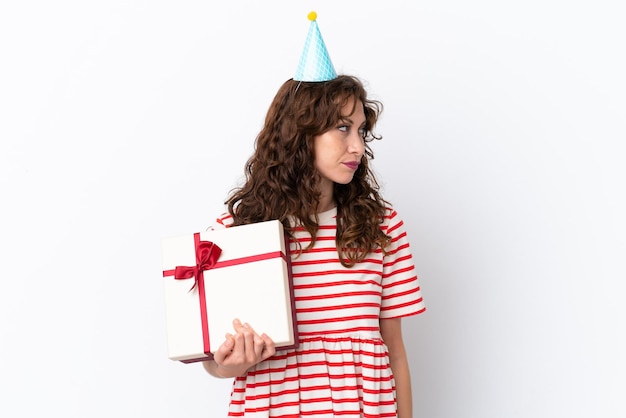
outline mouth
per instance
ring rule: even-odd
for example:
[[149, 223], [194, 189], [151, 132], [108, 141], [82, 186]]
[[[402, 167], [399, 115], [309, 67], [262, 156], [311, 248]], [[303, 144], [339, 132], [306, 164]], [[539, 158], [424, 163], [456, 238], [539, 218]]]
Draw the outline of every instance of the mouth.
[[355, 170], [358, 168], [359, 164], [359, 162], [354, 161], [351, 161], [347, 162], [342, 163], [349, 168], [353, 170]]

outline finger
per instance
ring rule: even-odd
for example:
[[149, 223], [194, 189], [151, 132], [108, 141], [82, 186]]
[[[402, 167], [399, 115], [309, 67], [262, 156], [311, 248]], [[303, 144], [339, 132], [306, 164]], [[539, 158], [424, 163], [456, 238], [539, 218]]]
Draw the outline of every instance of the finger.
[[261, 337], [255, 334], [254, 341], [254, 349], [255, 355], [257, 359], [262, 359], [263, 357], [263, 352], [265, 349], [265, 340]]
[[266, 346], [271, 347], [269, 346], [274, 347], [275, 345], [275, 343], [273, 341], [267, 334], [263, 333], [261, 336]]
[[242, 334], [244, 338], [246, 359], [251, 362], [255, 362], [256, 360], [255, 344], [257, 339], [260, 338], [256, 334], [246, 322], [243, 326], [243, 330], [241, 334]]
[[[257, 362], [264, 359], [263, 352], [265, 350], [265, 346], [266, 342], [260, 335], [255, 332], [251, 325], [246, 322], [242, 326], [243, 332], [246, 337], [246, 353], [249, 355], [248, 358], [251, 361]], [[269, 342], [273, 344], [270, 338], [266, 336], [266, 338]], [[250, 332], [252, 335], [252, 340], [250, 340]]]
[[276, 353], [275, 343], [273, 341], [267, 334], [263, 333], [261, 336], [261, 340], [262, 339], [264, 344], [263, 349], [262, 355], [263, 359], [266, 359], [272, 356]]
[[247, 322], [245, 323], [241, 323], [239, 322], [240, 325], [235, 325], [238, 333], [239, 333], [243, 334], [245, 338], [245, 342], [247, 343], [247, 348], [252, 348], [253, 346], [252, 342], [253, 343], [255, 338], [260, 338], [256, 333], [252, 327]]
[[244, 335], [239, 332], [233, 335], [233, 341], [234, 343], [229, 358], [236, 359], [240, 359], [244, 358], [245, 352], [245, 348]]
[[236, 320], [233, 320], [233, 325], [234, 329], [238, 332], [251, 332], [256, 333], [256, 332], [252, 326], [247, 322], [240, 322], [242, 321], [238, 319], [234, 319]]
[[233, 326], [238, 334], [243, 334], [244, 350], [244, 354], [246, 361], [254, 364], [263, 359], [263, 353], [265, 342], [254, 330], [248, 322], [243, 323], [238, 319], [233, 320]]
[[245, 333], [251, 333], [256, 336], [260, 338], [260, 337], [249, 323], [246, 322], [242, 324], [242, 329], [241, 331]]
[[235, 319], [232, 322], [234, 330], [237, 332], [243, 332], [244, 330], [244, 325], [241, 321], [241, 320], [237, 318]]
[[234, 339], [232, 335], [227, 333], [225, 336], [225, 340], [216, 351], [214, 354], [214, 359], [219, 365], [231, 354], [234, 347], [235, 343]]

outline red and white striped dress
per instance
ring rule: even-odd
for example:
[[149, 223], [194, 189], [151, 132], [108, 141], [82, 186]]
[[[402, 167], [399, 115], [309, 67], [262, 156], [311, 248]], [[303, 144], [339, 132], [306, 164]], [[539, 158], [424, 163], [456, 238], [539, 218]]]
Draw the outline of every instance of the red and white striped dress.
[[[239, 417], [298, 418], [302, 417], [329, 418], [337, 417], [352, 418], [397, 417], [394, 377], [389, 365], [388, 350], [381, 338], [378, 319], [403, 317], [420, 313], [425, 310], [403, 222], [394, 210], [389, 208], [380, 229], [393, 239], [385, 257], [380, 249], [373, 252], [362, 262], [349, 269], [340, 264], [335, 244], [336, 222], [336, 209], [319, 214], [320, 227], [315, 246], [298, 256], [296, 242], [291, 241], [292, 261], [296, 314], [299, 336], [299, 346], [295, 349], [277, 351], [275, 355], [251, 368], [245, 375], [234, 380], [228, 416]], [[305, 249], [311, 237], [304, 229], [296, 232], [295, 237]], [[230, 225], [233, 219], [227, 214], [219, 218], [215, 229]]]

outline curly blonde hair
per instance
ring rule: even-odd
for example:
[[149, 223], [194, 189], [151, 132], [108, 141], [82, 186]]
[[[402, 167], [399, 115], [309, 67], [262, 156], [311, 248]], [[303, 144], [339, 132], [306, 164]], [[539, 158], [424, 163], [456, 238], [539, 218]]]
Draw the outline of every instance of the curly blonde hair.
[[[314, 138], [328, 131], [346, 116], [341, 113], [343, 107], [352, 100], [363, 103], [365, 118], [364, 132], [365, 152], [351, 182], [347, 184], [334, 184], [333, 198], [337, 206], [337, 223], [336, 242], [339, 258], [345, 266], [350, 267], [364, 259], [370, 251], [380, 247], [384, 252], [389, 243], [389, 237], [380, 230], [387, 204], [379, 192], [379, 185], [367, 162], [374, 157], [368, 142], [381, 138], [372, 132], [383, 107], [381, 102], [368, 99], [364, 86], [358, 78], [341, 74], [334, 80], [323, 82], [301, 82], [289, 79], [280, 87], [268, 110], [263, 127], [255, 140], [255, 151], [246, 163], [244, 185], [233, 190], [225, 203], [234, 220], [233, 226], [276, 219], [281, 221], [290, 235], [296, 226], [302, 227], [313, 237], [307, 249], [314, 245], [319, 226], [317, 214], [321, 194], [316, 187], [321, 178], [315, 167]], [[300, 225], [290, 225], [290, 219], [296, 219]]]

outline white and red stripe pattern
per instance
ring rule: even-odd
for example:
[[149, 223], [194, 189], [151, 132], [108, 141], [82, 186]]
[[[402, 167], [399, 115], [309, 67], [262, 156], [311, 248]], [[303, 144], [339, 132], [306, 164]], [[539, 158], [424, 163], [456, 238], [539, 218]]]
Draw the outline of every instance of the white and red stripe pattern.
[[[304, 249], [310, 241], [310, 235], [303, 230], [296, 231], [295, 238], [291, 243], [294, 290], [299, 339], [299, 348], [279, 351], [272, 357], [250, 369], [246, 375], [235, 379], [228, 416], [249, 417], [298, 418], [303, 417], [396, 418], [395, 383], [389, 364], [387, 348], [381, 338], [379, 327], [379, 319], [403, 317], [420, 313], [425, 310], [403, 222], [394, 210], [389, 208], [380, 229], [393, 239], [385, 256], [380, 248], [371, 252], [365, 260], [349, 269], [341, 265], [335, 245], [336, 223], [336, 208], [319, 215], [320, 228], [315, 246], [299, 255], [296, 239]], [[215, 229], [229, 226], [233, 221], [227, 213], [218, 219]]]

